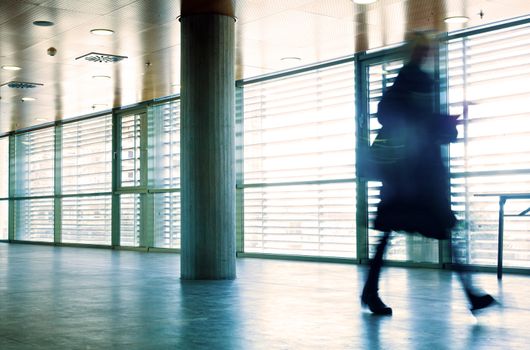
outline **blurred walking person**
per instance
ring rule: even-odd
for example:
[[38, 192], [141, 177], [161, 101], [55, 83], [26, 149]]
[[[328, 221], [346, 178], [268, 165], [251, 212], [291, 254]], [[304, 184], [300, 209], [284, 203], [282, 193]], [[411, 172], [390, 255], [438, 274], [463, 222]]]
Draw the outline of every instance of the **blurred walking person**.
[[[378, 106], [377, 118], [382, 127], [372, 146], [372, 155], [379, 157], [378, 174], [382, 185], [374, 228], [384, 233], [377, 247], [361, 297], [362, 303], [369, 308], [372, 313], [380, 315], [391, 315], [393, 310], [380, 299], [378, 292], [378, 283], [386, 247], [392, 231], [400, 231], [408, 233], [418, 233], [426, 237], [441, 240], [451, 239], [451, 231], [457, 223], [455, 216], [451, 209], [448, 170], [442, 161], [441, 146], [455, 141], [457, 137], [456, 120], [458, 116], [442, 115], [434, 112], [435, 84], [430, 71], [425, 67], [432, 55], [433, 43], [425, 33], [414, 33], [407, 43], [410, 50], [410, 59], [401, 69], [393, 85], [384, 94]], [[491, 295], [478, 291], [473, 287], [470, 276], [457, 256], [454, 252], [453, 258], [472, 312], [493, 305], [495, 301]]]

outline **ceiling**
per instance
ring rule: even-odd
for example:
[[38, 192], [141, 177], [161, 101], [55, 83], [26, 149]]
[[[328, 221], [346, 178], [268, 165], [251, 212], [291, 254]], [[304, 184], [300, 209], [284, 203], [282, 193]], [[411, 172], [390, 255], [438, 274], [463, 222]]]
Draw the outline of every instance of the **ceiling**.
[[[5, 85], [0, 87], [0, 133], [105, 110], [178, 93], [180, 77], [180, 24], [177, 18], [180, 14], [180, 1], [159, 0], [0, 0], [0, 66], [15, 65], [23, 69], [16, 71], [0, 70], [0, 85], [14, 80], [44, 84], [30, 89], [14, 89]], [[238, 0], [233, 2], [236, 18], [236, 78], [240, 79], [353, 54], [356, 52], [402, 42], [405, 32], [414, 29], [432, 29], [440, 31], [450, 31], [475, 26], [530, 14], [530, 0], [381, 0], [369, 5], [358, 5], [349, 0]], [[95, 63], [76, 58], [91, 52], [128, 56], [118, 63]], [[469, 23], [448, 25], [443, 21], [446, 16], [463, 15], [470, 17]], [[91, 34], [90, 29], [105, 28], [115, 31], [112, 36], [99, 36]], [[33, 21], [53, 21], [53, 26], [46, 27], [34, 26]], [[58, 50], [54, 56], [46, 54], [50, 46]], [[98, 75], [111, 77], [103, 80], [92, 78]], [[34, 97], [34, 101], [21, 101], [22, 97]], [[297, 61], [281, 59], [285, 57], [299, 57]]]

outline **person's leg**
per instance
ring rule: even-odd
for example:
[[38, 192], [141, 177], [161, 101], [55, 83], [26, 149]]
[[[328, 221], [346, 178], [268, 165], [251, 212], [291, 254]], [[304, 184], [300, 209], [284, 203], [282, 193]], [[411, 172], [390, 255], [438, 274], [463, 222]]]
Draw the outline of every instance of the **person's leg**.
[[492, 296], [477, 289], [473, 286], [472, 278], [468, 267], [464, 264], [466, 259], [458, 251], [458, 243], [450, 241], [454, 267], [458, 274], [458, 276], [463, 287], [466, 295], [470, 304], [470, 310], [473, 312], [493, 305], [496, 301]]
[[382, 315], [392, 315], [392, 309], [383, 303], [378, 294], [378, 283], [383, 262], [383, 258], [390, 235], [390, 232], [384, 232], [376, 249], [376, 252], [372, 261], [368, 275], [361, 297], [362, 303], [368, 307], [372, 313]]

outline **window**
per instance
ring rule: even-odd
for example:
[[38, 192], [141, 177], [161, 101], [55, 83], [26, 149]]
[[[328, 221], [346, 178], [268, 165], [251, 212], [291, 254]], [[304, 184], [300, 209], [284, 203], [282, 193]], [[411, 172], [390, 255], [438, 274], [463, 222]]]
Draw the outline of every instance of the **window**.
[[31, 241], [54, 242], [54, 199], [52, 198], [46, 199], [35, 199], [15, 200], [15, 218], [14, 222], [15, 226], [15, 240]]
[[[8, 192], [9, 178], [9, 137], [0, 138], [0, 198], [8, 198], [9, 194]], [[9, 224], [8, 216], [8, 200], [4, 200], [0, 199], [0, 239], [8, 239], [8, 222]]]
[[141, 222], [141, 207], [140, 194], [134, 193], [136, 194], [122, 194], [120, 197], [120, 245], [125, 246], [137, 247], [140, 246]]
[[343, 257], [353, 258], [356, 254], [355, 223], [355, 137], [354, 68], [352, 62], [244, 86], [243, 153], [243, 182], [237, 185], [244, 190], [244, 252]]
[[[530, 98], [530, 28], [529, 24], [451, 40], [448, 44], [448, 69], [450, 113], [463, 114], [459, 132], [459, 142], [450, 146], [453, 206], [462, 222], [458, 236], [465, 244], [469, 264], [495, 265], [497, 257], [498, 217], [498, 198], [478, 196], [479, 194], [506, 193], [530, 193], [530, 108], [528, 102]], [[530, 267], [530, 215], [516, 215], [522, 213], [530, 206], [530, 200], [507, 201], [504, 234], [504, 266]]]
[[0, 200], [0, 239], [4, 240], [8, 239], [8, 227], [9, 221], [8, 219], [9, 215], [8, 208], [9, 208], [8, 204], [8, 200]]
[[180, 248], [180, 192], [173, 192], [171, 193], [158, 193], [154, 194], [154, 246], [164, 248]]
[[120, 151], [121, 157], [121, 187], [138, 187], [142, 185], [141, 179], [142, 173], [141, 169], [142, 161], [142, 137], [141, 139], [142, 120], [143, 114], [140, 113], [124, 115], [121, 119], [121, 147]]
[[[61, 176], [62, 184], [61, 190], [63, 195], [79, 195], [74, 197], [66, 197], [62, 198], [61, 218], [62, 222], [61, 242], [109, 245], [111, 244], [111, 198], [110, 194], [112, 187], [112, 115], [105, 115], [100, 117], [64, 124], [62, 128], [62, 172]], [[109, 194], [105, 196], [97, 195], [105, 192]]]
[[62, 129], [62, 194], [76, 194], [106, 192], [110, 192], [112, 184], [112, 122], [111, 115], [104, 116], [82, 121], [65, 124]]
[[54, 195], [54, 168], [55, 164], [54, 159], [55, 156], [54, 151], [54, 128], [49, 128], [15, 135], [15, 158], [16, 162], [15, 171], [15, 196], [20, 197], [27, 197], [47, 195]]
[[180, 103], [178, 100], [172, 102], [154, 106], [148, 109], [148, 124], [149, 146], [148, 150], [149, 156], [149, 184], [150, 188], [163, 189], [178, 189], [180, 185]]
[[154, 246], [164, 248], [180, 248], [180, 119], [180, 100], [153, 106], [148, 109], [148, 125], [149, 145], [148, 149], [149, 159], [149, 169], [148, 182], [153, 200], [154, 240]]
[[[15, 185], [14, 192], [16, 197], [25, 197], [14, 200], [15, 218], [14, 222], [15, 230], [15, 239], [20, 240], [54, 242], [54, 169], [55, 165], [54, 128], [44, 129], [15, 135]], [[31, 198], [36, 196], [49, 196], [49, 198]]]
[[8, 190], [9, 180], [9, 137], [0, 138], [0, 198], [8, 198], [9, 196]]
[[111, 208], [111, 195], [106, 196], [97, 196], [67, 197], [62, 199], [62, 242], [67, 243], [97, 244], [106, 245], [111, 245], [111, 223], [112, 219]]

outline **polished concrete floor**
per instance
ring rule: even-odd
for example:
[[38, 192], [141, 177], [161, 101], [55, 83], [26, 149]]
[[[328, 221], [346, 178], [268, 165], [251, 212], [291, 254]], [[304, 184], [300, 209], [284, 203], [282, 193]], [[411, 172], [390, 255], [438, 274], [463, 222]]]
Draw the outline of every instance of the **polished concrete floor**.
[[366, 266], [249, 259], [238, 259], [238, 279], [234, 281], [210, 281], [184, 282], [179, 279], [179, 255], [172, 254], [15, 244], [0, 244], [0, 349], [304, 349], [530, 349], [530, 276], [507, 275], [499, 285], [494, 274], [480, 274], [474, 279], [500, 300], [503, 304], [475, 318], [470, 314], [457, 279], [451, 272], [428, 269], [389, 268], [385, 270], [380, 290], [384, 300], [395, 309], [392, 317], [373, 316], [361, 308], [358, 298], [366, 270]]

